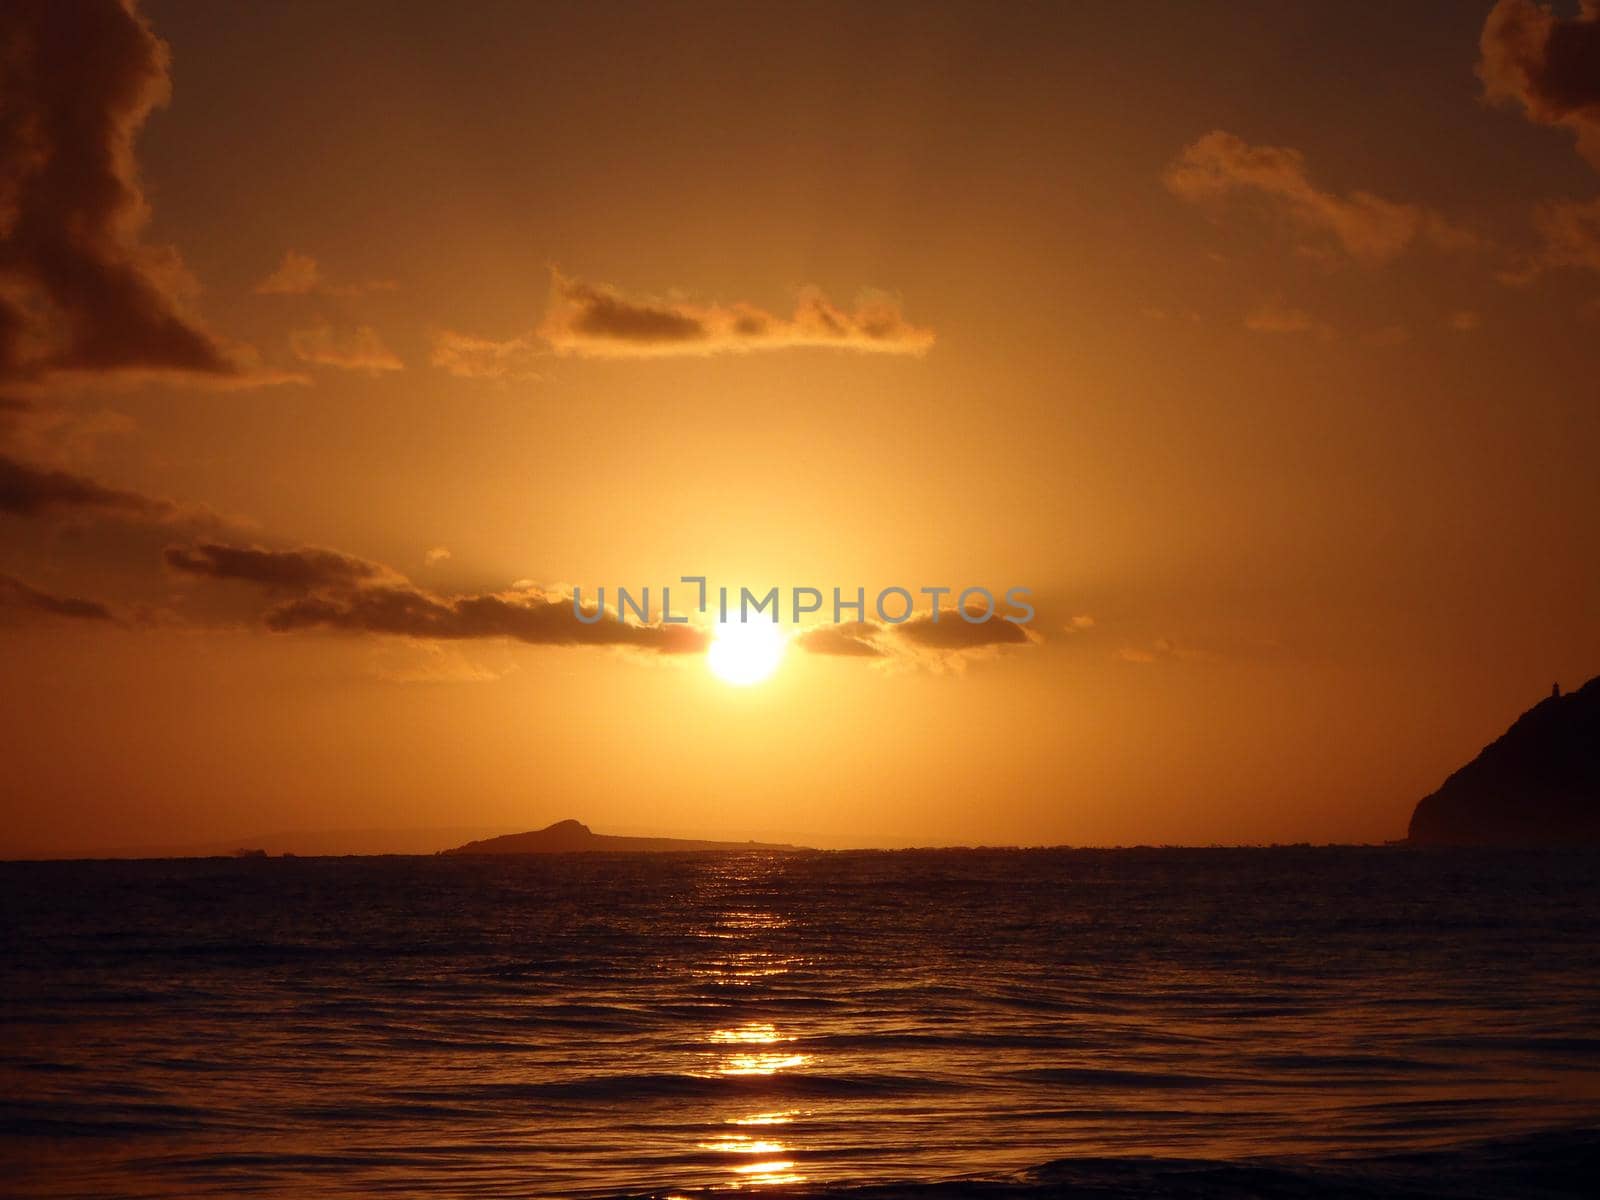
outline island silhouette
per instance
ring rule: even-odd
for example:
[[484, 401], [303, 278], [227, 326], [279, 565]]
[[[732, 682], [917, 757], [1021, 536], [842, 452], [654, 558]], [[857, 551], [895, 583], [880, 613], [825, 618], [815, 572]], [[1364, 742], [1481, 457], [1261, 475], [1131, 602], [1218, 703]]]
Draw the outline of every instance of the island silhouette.
[[1417, 804], [1409, 824], [1407, 843], [1425, 846], [1529, 846], [1600, 845], [1600, 679], [1599, 675], [1576, 691], [1563, 696], [1557, 684], [1551, 695], [1522, 714], [1504, 734]]
[[725, 851], [799, 851], [807, 848], [789, 844], [717, 841], [655, 837], [633, 837], [596, 834], [578, 820], [566, 818], [542, 829], [472, 841], [439, 853], [450, 855], [514, 855], [547, 853], [610, 852], [646, 853]]

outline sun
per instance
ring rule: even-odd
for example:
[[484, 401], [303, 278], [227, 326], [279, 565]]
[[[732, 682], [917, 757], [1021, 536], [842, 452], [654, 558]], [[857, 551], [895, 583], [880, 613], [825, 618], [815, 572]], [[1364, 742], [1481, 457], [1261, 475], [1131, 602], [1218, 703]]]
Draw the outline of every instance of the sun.
[[763, 620], [744, 623], [733, 621], [721, 623], [716, 626], [708, 653], [708, 664], [711, 671], [720, 680], [735, 686], [749, 686], [769, 678], [780, 665], [785, 649], [785, 639], [775, 624]]

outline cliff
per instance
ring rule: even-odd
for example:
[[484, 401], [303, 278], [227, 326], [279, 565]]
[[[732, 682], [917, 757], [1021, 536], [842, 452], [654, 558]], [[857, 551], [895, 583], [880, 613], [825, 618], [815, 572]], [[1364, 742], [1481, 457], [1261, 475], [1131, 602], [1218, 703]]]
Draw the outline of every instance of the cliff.
[[1575, 692], [1564, 695], [1553, 694], [1527, 711], [1499, 738], [1415, 806], [1406, 841], [1418, 845], [1486, 846], [1600, 845], [1600, 680], [1597, 676]]
[[724, 851], [796, 851], [804, 848], [786, 844], [708, 841], [666, 838], [627, 837], [595, 834], [587, 826], [569, 818], [539, 830], [478, 840], [441, 852], [453, 855], [502, 855], [587, 852], [618, 852], [641, 853]]

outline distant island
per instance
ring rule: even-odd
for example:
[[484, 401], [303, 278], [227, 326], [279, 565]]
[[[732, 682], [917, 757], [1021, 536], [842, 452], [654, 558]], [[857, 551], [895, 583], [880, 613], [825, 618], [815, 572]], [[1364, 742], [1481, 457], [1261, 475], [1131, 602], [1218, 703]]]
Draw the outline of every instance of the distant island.
[[539, 830], [472, 841], [440, 853], [447, 855], [515, 855], [548, 853], [603, 852], [652, 853], [723, 851], [799, 851], [807, 848], [788, 844], [714, 841], [668, 838], [630, 837], [595, 834], [585, 825], [574, 819], [566, 819]]
[[1504, 734], [1417, 804], [1409, 825], [1407, 843], [1424, 846], [1527, 846], [1600, 845], [1600, 676], [1564, 696], [1557, 685], [1551, 695], [1522, 714]]

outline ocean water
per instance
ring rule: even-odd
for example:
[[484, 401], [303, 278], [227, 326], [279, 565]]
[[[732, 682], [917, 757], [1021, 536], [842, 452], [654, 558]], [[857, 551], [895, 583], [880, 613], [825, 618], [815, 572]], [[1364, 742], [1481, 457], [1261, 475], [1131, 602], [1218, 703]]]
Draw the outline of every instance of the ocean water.
[[0, 863], [0, 1193], [10, 1196], [615, 1196], [730, 1189], [886, 1195], [1585, 1195], [1600, 1173], [1600, 854], [1283, 848], [1251, 850], [1020, 851]]

